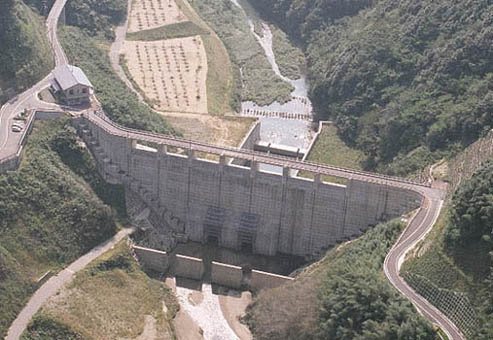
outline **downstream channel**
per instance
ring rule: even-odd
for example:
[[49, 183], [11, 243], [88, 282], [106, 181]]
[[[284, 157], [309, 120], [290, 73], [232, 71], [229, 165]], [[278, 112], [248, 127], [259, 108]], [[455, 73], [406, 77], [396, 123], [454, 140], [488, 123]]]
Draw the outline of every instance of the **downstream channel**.
[[[258, 117], [261, 123], [261, 140], [267, 142], [305, 149], [307, 149], [314, 134], [311, 128], [313, 117], [312, 106], [308, 96], [308, 92], [309, 86], [305, 75], [301, 75], [300, 79], [291, 79], [281, 74], [273, 49], [273, 34], [268, 24], [261, 21], [253, 8], [242, 0], [230, 0], [237, 6], [243, 10], [246, 14], [251, 31], [263, 49], [268, 60], [275, 74], [283, 80], [291, 84], [294, 89], [291, 95], [291, 100], [283, 104], [277, 102], [264, 106], [260, 106], [253, 102], [249, 101], [242, 102], [241, 111], [241, 115]], [[262, 165], [261, 169], [279, 172], [281, 170], [275, 167]], [[256, 33], [255, 24], [260, 25], [262, 32], [262, 36]], [[248, 10], [244, 9], [248, 6]]]

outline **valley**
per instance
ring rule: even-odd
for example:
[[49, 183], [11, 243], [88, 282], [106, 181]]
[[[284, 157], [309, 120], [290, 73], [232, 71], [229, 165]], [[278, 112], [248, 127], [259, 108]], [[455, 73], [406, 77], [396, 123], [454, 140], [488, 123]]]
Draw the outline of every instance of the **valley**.
[[[16, 59], [14, 44], [0, 58], [10, 58], [33, 74], [15, 73], [15, 82], [0, 79], [1, 89], [27, 90], [16, 97], [11, 90], [0, 93], [11, 100], [0, 109], [0, 293], [0, 335], [23, 339], [358, 339], [489, 339], [491, 331], [491, 197], [492, 120], [489, 52], [487, 20], [492, 5], [469, 4], [469, 8], [443, 0], [429, 6], [428, 34], [412, 36], [410, 26], [424, 18], [421, 4], [351, 0], [347, 5], [328, 0], [318, 2], [237, 0], [106, 0], [8, 1], [32, 18], [47, 15], [48, 32], [19, 25], [19, 30], [0, 36], [7, 41], [25, 35], [37, 39], [26, 59]], [[37, 94], [61, 83], [55, 72], [48, 73], [50, 60], [58, 67], [69, 63], [79, 66], [90, 80], [90, 103], [87, 107], [44, 102]], [[470, 15], [476, 18], [477, 37], [460, 46], [462, 37], [470, 37]], [[455, 64], [437, 50], [449, 51], [452, 44], [460, 45]], [[27, 317], [17, 315], [27, 301], [35, 306]], [[68, 264], [100, 251], [81, 267]], [[114, 237], [109, 251], [97, 244]], [[66, 276], [71, 278], [53, 289], [49, 285]], [[28, 65], [41, 57], [39, 69]], [[44, 295], [42, 303], [34, 302], [37, 294]], [[54, 57], [45, 53], [51, 43]]]

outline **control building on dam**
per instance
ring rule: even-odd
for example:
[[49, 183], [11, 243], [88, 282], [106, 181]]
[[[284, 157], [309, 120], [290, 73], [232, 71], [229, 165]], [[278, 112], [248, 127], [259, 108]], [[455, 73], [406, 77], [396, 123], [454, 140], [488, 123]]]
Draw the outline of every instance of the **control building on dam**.
[[[322, 174], [332, 174], [327, 167], [234, 149], [187, 141], [123, 128], [96, 114], [87, 114], [74, 120], [83, 138], [95, 156], [99, 170], [106, 180], [113, 183], [123, 183], [140, 196], [162, 224], [176, 233], [183, 234], [191, 241], [216, 243], [220, 246], [267, 255], [286, 254], [309, 257], [342, 240], [357, 236], [376, 223], [400, 216], [420, 206], [423, 197], [404, 181], [400, 182], [381, 176], [370, 177], [364, 173], [346, 171], [334, 174], [347, 178], [346, 185], [327, 183], [320, 180]], [[258, 169], [259, 161], [284, 166], [283, 174], [264, 172]], [[314, 180], [290, 176], [290, 168], [314, 172]], [[250, 167], [234, 165], [226, 160], [239, 157], [250, 161]], [[203, 153], [218, 154], [217, 161], [201, 159]], [[157, 147], [149, 148], [150, 142]]]

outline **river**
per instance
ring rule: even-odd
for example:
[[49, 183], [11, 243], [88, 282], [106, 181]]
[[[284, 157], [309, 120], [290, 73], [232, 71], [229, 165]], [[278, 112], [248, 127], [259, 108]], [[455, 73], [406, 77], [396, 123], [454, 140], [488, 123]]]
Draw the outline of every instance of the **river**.
[[[240, 115], [258, 117], [261, 123], [261, 129], [260, 133], [262, 141], [278, 144], [307, 149], [309, 145], [314, 133], [311, 128], [313, 117], [312, 105], [308, 97], [308, 92], [309, 86], [304, 74], [298, 79], [291, 79], [281, 74], [273, 49], [273, 35], [269, 25], [259, 20], [254, 10], [250, 5], [246, 11], [244, 6], [249, 5], [240, 0], [230, 0], [237, 6], [243, 10], [248, 18], [248, 22], [252, 33], [262, 47], [274, 73], [283, 80], [291, 84], [295, 88], [291, 94], [292, 99], [284, 104], [277, 102], [264, 106], [260, 106], [251, 101], [242, 102]], [[255, 26], [254, 21], [261, 24], [262, 36], [255, 32]], [[269, 166], [261, 165], [261, 169], [278, 172], [281, 170]]]

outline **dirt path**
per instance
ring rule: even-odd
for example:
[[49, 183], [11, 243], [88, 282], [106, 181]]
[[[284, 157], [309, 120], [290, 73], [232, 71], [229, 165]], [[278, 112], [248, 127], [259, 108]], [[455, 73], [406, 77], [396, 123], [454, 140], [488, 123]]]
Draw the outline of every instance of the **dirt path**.
[[83, 269], [92, 261], [113, 247], [125, 237], [134, 231], [133, 227], [122, 230], [110, 239], [95, 248], [75, 261], [57, 275], [51, 278], [38, 289], [30, 299], [26, 305], [14, 321], [9, 329], [6, 340], [18, 340], [32, 318], [49, 298], [53, 296], [65, 285], [73, 280], [75, 273]]
[[[120, 56], [120, 51], [121, 51], [126, 38], [126, 34], [128, 26], [128, 18], [120, 26], [115, 27], [115, 40], [111, 46], [109, 54], [110, 60], [112, 67], [120, 78], [126, 85], [130, 89], [136, 94], [141, 102], [144, 102], [143, 98], [127, 77], [119, 62]], [[132, 0], [128, 0], [128, 6], [126, 19], [130, 14]]]

